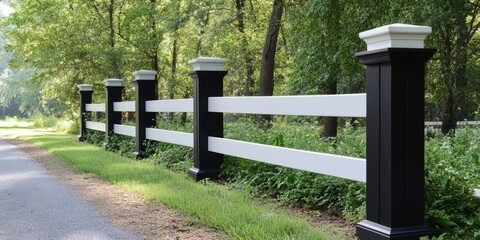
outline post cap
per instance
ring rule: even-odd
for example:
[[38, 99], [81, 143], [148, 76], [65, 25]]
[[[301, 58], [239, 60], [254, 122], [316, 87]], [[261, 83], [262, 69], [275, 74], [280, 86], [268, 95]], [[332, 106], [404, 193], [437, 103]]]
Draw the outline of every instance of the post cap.
[[223, 67], [225, 63], [227, 60], [223, 58], [203, 57], [198, 57], [200, 58], [193, 59], [187, 62], [192, 65], [194, 71], [223, 71]]
[[123, 80], [121, 79], [111, 78], [107, 78], [109, 79], [105, 79], [104, 82], [105, 86], [121, 87], [123, 84], [122, 85]]
[[134, 72], [133, 75], [135, 77], [135, 81], [142, 80], [155, 80], [155, 77], [157, 73], [156, 71], [148, 70], [139, 70]]
[[93, 85], [91, 84], [81, 84], [77, 86], [80, 92], [81, 91], [93, 91]]
[[387, 25], [366, 31], [359, 33], [359, 37], [364, 40], [367, 44], [367, 51], [388, 48], [424, 48], [424, 40], [428, 34], [432, 31], [431, 27], [427, 26], [421, 26], [397, 23], [393, 24]]

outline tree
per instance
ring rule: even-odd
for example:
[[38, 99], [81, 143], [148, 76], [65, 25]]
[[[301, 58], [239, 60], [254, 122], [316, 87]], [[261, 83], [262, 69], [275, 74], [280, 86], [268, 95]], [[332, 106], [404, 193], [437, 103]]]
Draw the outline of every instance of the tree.
[[446, 94], [442, 119], [442, 133], [445, 134], [456, 128], [456, 122], [460, 120], [465, 120], [469, 115], [467, 104], [467, 97], [469, 86], [469, 82], [467, 77], [469, 62], [474, 52], [471, 49], [473, 40], [480, 27], [480, 21], [478, 21], [478, 15], [480, 12], [480, 1], [453, 0], [447, 1], [426, 1], [423, 10], [424, 17], [428, 25], [432, 26], [432, 39], [430, 44], [438, 50], [437, 58], [439, 63], [439, 74], [437, 75], [442, 81], [446, 89]]
[[236, 24], [238, 32], [239, 32], [241, 37], [240, 44], [240, 54], [242, 55], [246, 71], [245, 78], [245, 86], [244, 95], [251, 96], [253, 92], [254, 82], [253, 76], [254, 70], [253, 61], [254, 61], [250, 51], [248, 48], [249, 44], [246, 34], [245, 27], [246, 16], [245, 9], [245, 0], [235, 0], [235, 4], [237, 24]]
[[[121, 60], [119, 56], [118, 50], [116, 49], [117, 41], [116, 28], [115, 24], [116, 6], [119, 5], [124, 5], [124, 3], [120, 4], [114, 0], [109, 0], [108, 2], [104, 2], [92, 0], [90, 5], [94, 8], [96, 15], [97, 20], [103, 24], [105, 31], [101, 31], [108, 33], [108, 37], [109, 51], [106, 55], [109, 62], [109, 67], [107, 70], [108, 76], [118, 78], [122, 78], [122, 73], [120, 68]], [[105, 8], [109, 16], [104, 16], [104, 10], [101, 8]]]
[[[274, 88], [274, 81], [275, 59], [277, 45], [277, 41], [280, 29], [281, 21], [283, 12], [284, 4], [284, 0], [274, 0], [273, 7], [270, 19], [266, 36], [262, 55], [262, 59], [260, 71], [259, 92], [259, 96], [272, 96]], [[268, 115], [259, 115], [259, 121], [270, 122], [272, 117]]]
[[[384, 12], [389, 9], [383, 2], [373, 1], [364, 1], [344, 0], [340, 1], [328, 0], [313, 0], [303, 4], [292, 5], [292, 12], [289, 24], [289, 33], [292, 42], [296, 43], [293, 56], [293, 63], [295, 67], [291, 71], [289, 84], [290, 92], [294, 94], [330, 94], [364, 92], [365, 88], [364, 72], [363, 67], [355, 57], [353, 53], [362, 51], [366, 48], [363, 42], [358, 36], [359, 31], [366, 30], [385, 21], [376, 17], [388, 15]], [[322, 117], [324, 126], [323, 137], [335, 137], [337, 132], [337, 118], [333, 117]]]

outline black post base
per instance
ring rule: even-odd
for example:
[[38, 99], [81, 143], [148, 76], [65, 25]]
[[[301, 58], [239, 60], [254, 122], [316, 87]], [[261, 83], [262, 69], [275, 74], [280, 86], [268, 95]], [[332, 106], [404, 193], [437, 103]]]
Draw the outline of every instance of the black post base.
[[360, 240], [387, 240], [391, 239], [400, 240], [417, 240], [421, 237], [426, 236], [430, 236], [430, 237], [434, 235], [434, 231], [427, 226], [402, 227], [398, 228], [392, 228], [372, 222], [373, 221], [364, 220], [356, 224], [356, 234]]
[[78, 137], [78, 141], [85, 141], [85, 137], [83, 135], [79, 135]]
[[133, 156], [135, 160], [140, 160], [144, 158], [144, 157], [143, 153], [139, 152], [133, 152]]
[[219, 177], [220, 171], [221, 170], [199, 170], [198, 168], [192, 167], [192, 168], [188, 170], [188, 176], [189, 176], [196, 181], [199, 181], [208, 178], [212, 179], [216, 179]]

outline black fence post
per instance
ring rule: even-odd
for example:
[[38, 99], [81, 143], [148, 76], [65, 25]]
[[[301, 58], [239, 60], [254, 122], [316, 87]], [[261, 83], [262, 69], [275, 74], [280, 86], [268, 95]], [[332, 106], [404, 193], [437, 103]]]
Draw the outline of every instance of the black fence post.
[[86, 115], [87, 113], [86, 108], [86, 104], [88, 104], [92, 103], [93, 88], [93, 84], [80, 84], [78, 86], [80, 97], [80, 132], [78, 137], [79, 141], [83, 141], [85, 140], [86, 120]]
[[105, 103], [106, 125], [106, 141], [105, 145], [108, 144], [109, 138], [114, 132], [114, 124], [120, 124], [122, 116], [121, 117], [121, 112], [114, 112], [114, 102], [118, 102], [122, 101], [122, 93], [123, 87], [121, 79], [110, 78], [104, 80], [105, 88], [106, 99]]
[[367, 218], [356, 225], [356, 232], [361, 240], [398, 239], [418, 239], [422, 236], [433, 235], [433, 230], [424, 224], [424, 91], [425, 63], [435, 54], [435, 49], [423, 49], [423, 42], [425, 38], [431, 31], [430, 27], [399, 24], [393, 24], [360, 33], [360, 37], [367, 42], [367, 51], [356, 54], [362, 64], [366, 65], [367, 92]]
[[208, 98], [211, 97], [223, 96], [223, 79], [227, 72], [223, 70], [223, 66], [227, 59], [202, 57], [188, 61], [192, 65], [193, 69], [189, 74], [192, 78], [194, 83], [194, 167], [188, 171], [188, 175], [192, 178], [197, 181], [207, 178], [217, 178], [220, 173], [220, 167], [223, 162], [223, 154], [215, 153], [208, 151], [208, 136], [219, 137], [223, 137], [223, 113], [211, 113], [208, 109]]
[[144, 157], [146, 136], [146, 128], [153, 127], [156, 125], [156, 114], [147, 112], [145, 106], [147, 100], [157, 100], [157, 88], [158, 84], [156, 76], [157, 72], [148, 70], [140, 70], [133, 73], [134, 77], [133, 82], [135, 86], [135, 96], [136, 130], [136, 146], [135, 150], [134, 155], [136, 159], [140, 159]]

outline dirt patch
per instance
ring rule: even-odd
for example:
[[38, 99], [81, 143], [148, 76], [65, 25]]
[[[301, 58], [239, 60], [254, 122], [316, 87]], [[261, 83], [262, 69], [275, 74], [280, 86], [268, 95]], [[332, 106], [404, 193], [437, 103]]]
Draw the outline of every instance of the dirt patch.
[[356, 222], [346, 220], [340, 217], [327, 213], [315, 211], [310, 211], [305, 209], [299, 208], [293, 208], [289, 209], [292, 213], [305, 219], [309, 222], [311, 226], [318, 227], [323, 227], [327, 226], [332, 228], [336, 232], [339, 234], [344, 235], [348, 238], [357, 239], [355, 232], [355, 226]]
[[77, 193], [81, 197], [92, 205], [96, 207], [100, 215], [104, 217], [114, 224], [119, 226], [126, 230], [143, 239], [190, 239], [194, 240], [209, 239], [225, 239], [226, 237], [214, 230], [196, 224], [175, 211], [162, 204], [156, 203], [148, 203], [141, 197], [137, 194], [123, 190], [121, 187], [107, 183], [92, 176], [76, 173], [65, 163], [59, 158], [54, 156], [44, 149], [37, 147], [31, 143], [10, 139], [3, 139], [6, 141], [17, 146], [31, 158], [37, 161], [41, 164], [55, 177], [73, 188]]

